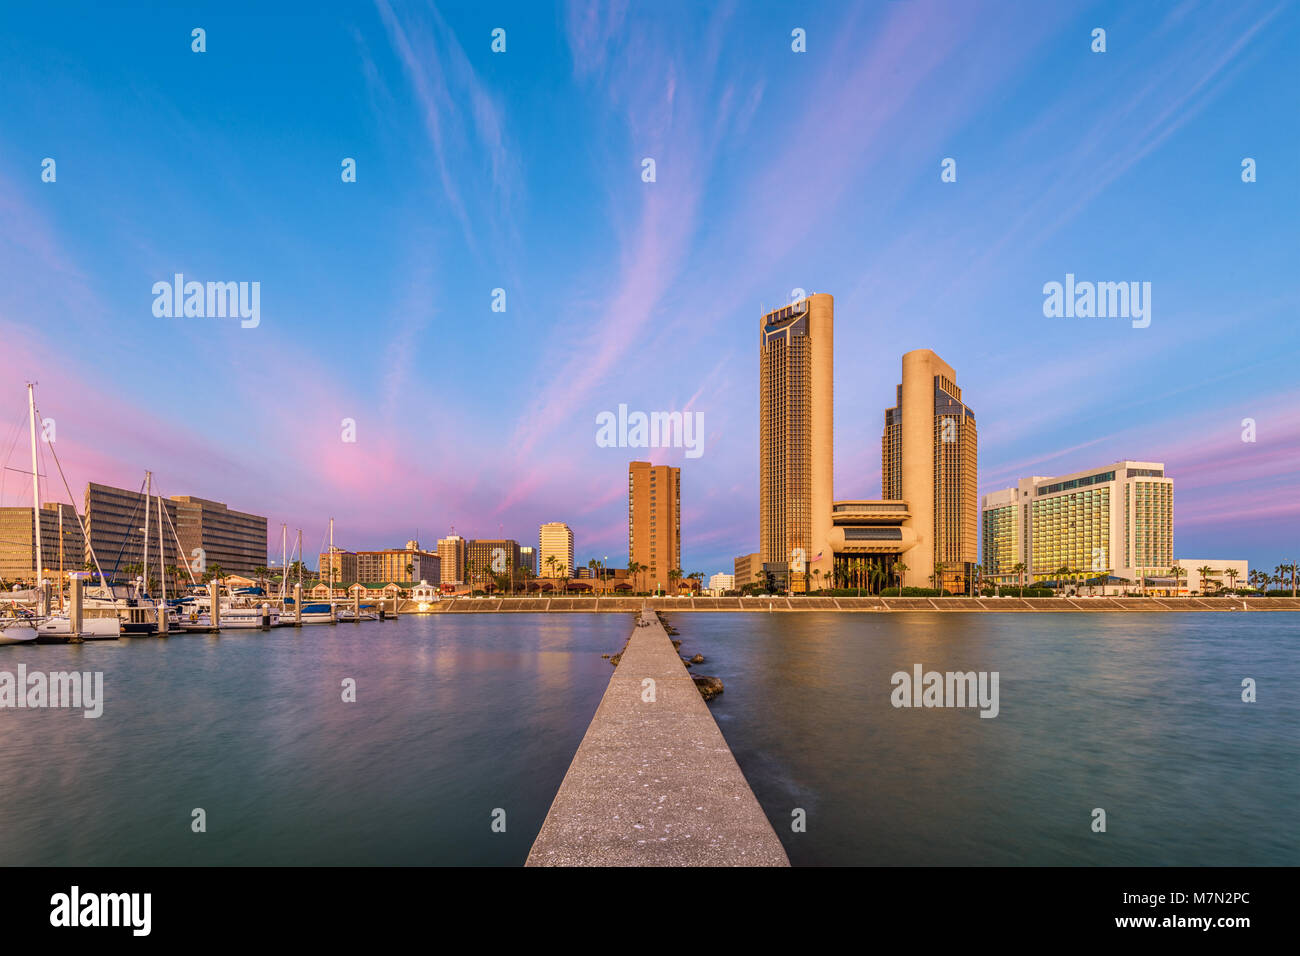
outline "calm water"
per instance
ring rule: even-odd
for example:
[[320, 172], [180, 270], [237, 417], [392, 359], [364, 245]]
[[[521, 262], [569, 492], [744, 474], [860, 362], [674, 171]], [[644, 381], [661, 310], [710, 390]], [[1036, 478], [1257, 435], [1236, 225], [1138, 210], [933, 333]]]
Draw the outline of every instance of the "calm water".
[[[943, 614], [673, 614], [685, 652], [707, 655], [696, 671], [723, 677], [727, 692], [710, 706], [749, 780], [796, 864], [1300, 864], [1300, 662], [1300, 614]], [[410, 616], [395, 622], [59, 646], [0, 647], [0, 670], [99, 670], [105, 674], [105, 716], [93, 721], [69, 711], [0, 710], [0, 864], [521, 864], [613, 671], [599, 654], [618, 650], [631, 628], [631, 615]], [[981, 720], [976, 710], [894, 709], [889, 676], [918, 662], [927, 670], [1000, 671], [1000, 716]], [[1242, 677], [1258, 680], [1258, 704], [1240, 702]], [[1089, 831], [1093, 807], [1107, 810], [1107, 834]], [[194, 807], [207, 810], [207, 834], [189, 830]], [[356, 679], [358, 703], [342, 703], [340, 681]], [[807, 833], [790, 832], [793, 808], [807, 811]], [[506, 810], [506, 833], [490, 832], [495, 808]]]

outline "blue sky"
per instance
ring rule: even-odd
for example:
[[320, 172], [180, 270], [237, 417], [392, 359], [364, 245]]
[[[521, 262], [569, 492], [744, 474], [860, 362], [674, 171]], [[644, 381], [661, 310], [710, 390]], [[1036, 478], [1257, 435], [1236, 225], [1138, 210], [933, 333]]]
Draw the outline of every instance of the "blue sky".
[[[310, 553], [334, 515], [340, 544], [361, 549], [457, 533], [535, 542], [538, 524], [559, 519], [574, 526], [578, 557], [626, 561], [626, 464], [633, 457], [683, 466], [683, 569], [714, 573], [757, 546], [757, 328], [760, 314], [800, 288], [836, 296], [836, 497], [878, 497], [881, 413], [892, 401], [903, 351], [931, 347], [953, 366], [979, 423], [982, 493], [1029, 475], [1066, 473], [1125, 457], [1165, 461], [1176, 483], [1176, 555], [1241, 559], [1269, 567], [1300, 552], [1300, 399], [1296, 310], [1300, 11], [1294, 3], [922, 3], [397, 4], [251, 5], [8, 7], [0, 17], [0, 326], [4, 454], [33, 377], [78, 500], [87, 479], [135, 487], [148, 467], [165, 494], [200, 494], [302, 529]], [[595, 416], [618, 407], [704, 413], [705, 454], [596, 447]], [[179, 272], [199, 281], [260, 281], [261, 324], [247, 330], [231, 319], [155, 317], [151, 285]], [[1065, 277], [1152, 283], [1152, 321], [1044, 318], [1042, 286]], [[22, 476], [9, 472], [0, 489], [5, 505], [24, 501]], [[957, 160], [957, 182], [940, 182], [943, 158]], [[1241, 182], [1242, 158], [1257, 161], [1258, 181]], [[343, 158], [357, 160], [357, 182], [340, 181]], [[806, 30], [807, 53], [791, 51], [792, 29]], [[356, 420], [356, 443], [341, 441], [341, 419]], [[206, 53], [191, 51], [192, 28], [206, 30]], [[57, 181], [41, 182], [43, 158], [56, 159]], [[1242, 419], [1256, 420], [1256, 442], [1241, 442]], [[655, 158], [656, 182], [642, 182], [642, 158]], [[1106, 29], [1106, 53], [1090, 50], [1095, 27]], [[491, 52], [496, 27], [506, 30], [506, 53]], [[495, 288], [506, 289], [506, 312], [491, 311]]]

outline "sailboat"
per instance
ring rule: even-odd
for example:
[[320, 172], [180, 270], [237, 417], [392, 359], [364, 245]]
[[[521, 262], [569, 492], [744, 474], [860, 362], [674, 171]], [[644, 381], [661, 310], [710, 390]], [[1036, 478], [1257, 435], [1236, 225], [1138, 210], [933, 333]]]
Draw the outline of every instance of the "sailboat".
[[[38, 583], [37, 616], [29, 623], [32, 633], [30, 640], [45, 638], [62, 641], [74, 636], [73, 622], [67, 608], [51, 614], [45, 605], [47, 598], [41, 581], [45, 568], [42, 541], [40, 480], [37, 451], [36, 424], [37, 419], [33, 383], [27, 383], [28, 396], [33, 488], [33, 529], [35, 549], [35, 564]], [[120, 633], [120, 622], [115, 614], [103, 617], [85, 616], [83, 607], [82, 622], [76, 632], [84, 639], [116, 639]], [[15, 636], [23, 636], [27, 633], [23, 627], [7, 628], [3, 629], [7, 635], [12, 630]], [[60, 509], [60, 524], [62, 520], [62, 509]], [[16, 643], [15, 639], [3, 643]], [[60, 585], [60, 599], [63, 593]]]

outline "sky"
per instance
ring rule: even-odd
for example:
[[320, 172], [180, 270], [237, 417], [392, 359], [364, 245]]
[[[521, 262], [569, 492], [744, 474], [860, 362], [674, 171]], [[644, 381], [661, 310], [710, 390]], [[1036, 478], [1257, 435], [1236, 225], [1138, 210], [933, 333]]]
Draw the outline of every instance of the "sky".
[[[835, 497], [880, 497], [880, 433], [906, 350], [931, 347], [952, 366], [978, 422], [980, 493], [1128, 458], [1163, 461], [1175, 483], [1175, 557], [1246, 559], [1254, 569], [1300, 558], [1300, 267], [1300, 4], [1282, 2], [1042, 3], [887, 0], [859, 3], [375, 3], [5, 6], [0, 14], [0, 457], [0, 504], [29, 502], [25, 383], [33, 380], [78, 508], [87, 480], [137, 489], [147, 468], [162, 494], [194, 494], [267, 516], [277, 557], [281, 523], [302, 531], [311, 564], [333, 516], [338, 545], [363, 550], [456, 534], [536, 542], [540, 523], [564, 520], [574, 529], [577, 561], [627, 562], [627, 463], [634, 459], [681, 466], [683, 571], [730, 572], [734, 556], [758, 550], [758, 334], [761, 314], [804, 290], [835, 298]], [[1082, 280], [1151, 283], [1150, 321], [1044, 316], [1045, 283]], [[596, 417], [619, 408], [703, 414], [703, 449], [600, 447]], [[259, 282], [259, 319], [155, 314], [154, 285], [179, 273], [196, 282]], [[45, 500], [68, 499], [60, 481], [48, 481]]]

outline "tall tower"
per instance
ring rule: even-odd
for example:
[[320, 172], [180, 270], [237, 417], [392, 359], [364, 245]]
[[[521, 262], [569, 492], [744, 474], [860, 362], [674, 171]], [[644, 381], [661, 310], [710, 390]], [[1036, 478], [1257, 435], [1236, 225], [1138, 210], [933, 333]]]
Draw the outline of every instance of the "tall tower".
[[[762, 315], [760, 335], [760, 543], [763, 564], [776, 564], [798, 571], [801, 557], [808, 572], [818, 570], [828, 576], [834, 561], [828, 542], [832, 520], [833, 432], [833, 296], [821, 292]], [[790, 578], [793, 589], [803, 589], [798, 572]]]
[[[559, 576], [571, 578], [576, 576], [574, 544], [574, 535], [568, 525], [562, 522], [550, 522], [540, 526], [538, 557], [541, 563], [542, 573], [546, 576]], [[561, 564], [565, 569], [562, 573], [557, 570]]]
[[635, 585], [643, 589], [669, 588], [669, 571], [681, 569], [680, 468], [634, 461], [629, 464], [628, 483], [629, 561], [643, 566], [645, 570], [637, 575]]
[[902, 382], [896, 391], [898, 405], [886, 411], [882, 447], [882, 494], [886, 499], [906, 499], [918, 542], [903, 558], [908, 567], [904, 583], [929, 587], [936, 563], [942, 563], [948, 572], [956, 572], [978, 560], [977, 434], [974, 411], [963, 402], [955, 371], [930, 349], [908, 351], [902, 359]]

